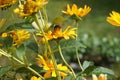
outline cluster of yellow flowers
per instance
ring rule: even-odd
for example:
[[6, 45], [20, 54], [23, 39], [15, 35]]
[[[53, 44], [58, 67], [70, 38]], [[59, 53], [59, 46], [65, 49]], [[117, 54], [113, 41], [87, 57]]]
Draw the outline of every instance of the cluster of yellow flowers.
[[29, 38], [30, 38], [30, 33], [28, 31], [22, 30], [13, 30], [7, 33], [3, 33], [2, 36], [4, 38], [8, 36], [12, 37], [13, 39], [13, 46], [16, 46], [22, 44], [23, 41]]
[[[47, 71], [44, 75], [45, 78], [56, 77], [55, 69], [52, 61], [53, 60], [45, 59], [40, 55], [38, 55], [37, 62], [40, 67], [44, 67], [42, 68]], [[62, 64], [58, 64], [57, 67], [58, 70], [61, 70], [59, 73], [61, 77], [64, 77], [68, 75], [64, 72], [61, 71], [71, 72], [70, 71], [66, 66], [62, 66]]]
[[20, 17], [29, 16], [33, 14], [38, 12], [44, 5], [48, 3], [48, 0], [28, 0], [23, 4], [24, 5], [20, 4], [18, 9], [17, 7], [14, 11], [15, 13], [20, 15]]
[[[67, 40], [71, 38], [75, 39], [77, 37], [77, 33], [76, 32], [77, 28], [71, 28], [71, 26], [68, 26], [63, 30], [61, 26], [57, 25], [56, 24], [53, 30], [50, 30], [49, 27], [47, 31], [46, 29], [45, 35], [41, 34], [41, 32], [36, 34], [36, 35], [41, 37], [39, 41], [45, 43], [46, 41], [55, 40], [59, 40], [63, 38], [65, 38]], [[48, 0], [24, 0], [24, 3], [18, 3], [21, 4], [17, 7], [19, 8], [14, 9], [14, 13], [19, 14], [20, 17], [26, 17], [31, 16], [37, 13], [41, 9], [48, 3]], [[30, 36], [31, 36], [29, 32], [24, 30], [13, 30], [2, 34], [2, 38], [5, 38], [9, 36], [13, 39], [13, 46], [16, 46], [22, 44], [25, 40], [30, 38]], [[36, 59], [39, 66], [43, 68], [45, 71], [44, 78], [56, 77], [57, 75], [55, 71], [55, 67], [52, 60], [44, 57], [40, 55], [39, 54], [37, 59]], [[89, 6], [85, 5], [84, 8], [78, 8], [76, 4], [74, 4], [70, 7], [69, 3], [68, 5], [67, 3], [67, 9], [65, 12], [63, 9], [62, 13], [68, 15], [73, 16], [71, 15], [75, 15], [80, 18], [81, 18], [88, 14], [91, 10], [91, 8]], [[107, 17], [107, 21], [113, 25], [115, 26], [119, 26], [120, 28], [120, 13], [114, 11], [113, 10], [111, 14], [110, 12], [110, 17]], [[71, 72], [68, 67], [64, 66], [61, 64], [57, 64], [57, 66], [56, 66], [59, 72], [60, 76], [60, 77], [64, 77], [68, 75], [67, 73], [71, 73]], [[6, 7], [12, 5], [16, 3], [16, 0], [0, 0], [0, 8]], [[91, 76], [93, 77], [92, 80], [107, 80], [107, 75], [101, 74], [100, 75], [98, 78], [96, 75]], [[29, 80], [43, 80], [40, 78], [38, 78], [34, 76]], [[1, 21], [0, 23], [0, 27], [2, 25], [3, 21]]]

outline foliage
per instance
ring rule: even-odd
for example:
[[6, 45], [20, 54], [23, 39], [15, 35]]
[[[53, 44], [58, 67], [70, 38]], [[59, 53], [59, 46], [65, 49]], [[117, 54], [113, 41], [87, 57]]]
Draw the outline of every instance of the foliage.
[[[3, 4], [0, 4], [1, 11], [7, 10], [11, 10], [10, 17], [11, 19], [11, 15], [14, 20], [19, 20], [19, 18], [21, 18], [19, 22], [15, 22], [10, 25], [6, 25], [6, 21], [8, 18], [0, 20], [0, 56], [2, 59], [7, 58], [7, 60], [5, 60], [4, 65], [0, 66], [0, 75], [1, 79], [6, 80], [4, 79], [19, 80], [68, 80], [85, 80], [87, 77], [91, 77], [93, 75], [100, 75], [97, 80], [101, 80], [100, 78], [107, 80], [107, 76], [105, 75], [115, 76], [114, 72], [111, 70], [107, 68], [94, 65], [94, 62], [90, 62], [86, 59], [82, 61], [83, 65], [80, 60], [80, 54], [84, 57], [86, 53], [93, 54], [100, 53], [101, 55], [105, 55], [109, 57], [116, 57], [116, 59], [120, 59], [115, 55], [120, 52], [118, 43], [120, 42], [119, 39], [115, 38], [110, 39], [108, 38], [103, 38], [102, 41], [95, 36], [90, 34], [85, 34], [79, 35], [79, 29], [78, 25], [81, 20], [85, 16], [91, 11], [90, 7], [86, 5], [82, 8], [83, 7], [77, 8], [79, 7], [75, 4], [71, 5], [66, 5], [67, 9], [60, 12], [64, 14], [64, 15], [57, 17], [51, 22], [50, 23], [47, 15], [46, 6], [50, 2], [47, 0], [5, 0], [0, 2]], [[79, 71], [77, 72], [76, 73], [74, 69], [66, 59], [68, 56], [68, 59], [70, 55], [75, 61], [75, 58], [77, 62], [79, 67]], [[64, 25], [66, 20], [71, 20], [72, 24], [70, 27], [70, 25], [66, 26]], [[10, 7], [14, 5], [14, 9]], [[116, 24], [120, 24], [117, 21], [116, 22]], [[15, 14], [17, 14], [17, 17], [15, 17]], [[111, 25], [113, 22], [110, 21]], [[90, 79], [94, 79], [94, 77]]]

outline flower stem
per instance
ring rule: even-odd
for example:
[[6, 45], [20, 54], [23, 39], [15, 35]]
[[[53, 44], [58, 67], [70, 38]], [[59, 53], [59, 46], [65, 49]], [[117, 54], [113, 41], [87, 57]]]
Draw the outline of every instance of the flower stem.
[[[79, 57], [78, 53], [79, 55], [78, 51], [78, 47], [76, 47], [76, 54], [79, 66], [83, 72], [84, 70], [82, 66], [81, 62], [79, 58]], [[76, 26], [78, 29], [78, 22], [76, 22]], [[76, 37], [76, 43], [78, 41], [78, 37]], [[76, 30], [77, 35], [78, 34], [78, 30]]]
[[[5, 56], [14, 60], [23, 65], [24, 65], [26, 64], [15, 57], [11, 55], [0, 49], [0, 54], [4, 55]], [[25, 67], [37, 75], [43, 80], [45, 80], [44, 77], [43, 77], [37, 72], [35, 70], [28, 66], [29, 67]]]
[[78, 62], [79, 65], [82, 71], [84, 71], [83, 67], [82, 66], [81, 62], [79, 58], [78, 52], [78, 48], [76, 46], [76, 54]]
[[[37, 14], [36, 14], [34, 15], [33, 16], [33, 17], [36, 23], [39, 28], [39, 29], [44, 37], [45, 39], [45, 43], [46, 41], [45, 45], [45, 49], [47, 49], [47, 42], [48, 42], [46, 38], [45, 33], [43, 29], [44, 24], [43, 26], [40, 25]], [[41, 17], [42, 19], [42, 16], [43, 15], [39, 14]], [[43, 20], [42, 23], [43, 25]], [[47, 50], [46, 51], [47, 53]]]
[[[35, 15], [33, 16], [35, 21], [43, 35], [45, 39], [45, 45], [46, 47], [44, 48], [48, 49], [49, 53], [54, 65], [56, 75], [57, 75], [58, 80], [62, 80], [61, 79], [59, 72], [57, 68], [57, 64], [54, 56], [52, 53], [51, 48], [49, 44], [47, 39], [46, 38], [45, 33], [42, 27], [41, 27], [39, 22], [38, 19], [37, 15]], [[42, 16], [42, 15], [41, 14], [41, 16]]]
[[43, 7], [43, 11], [44, 15], [43, 13], [44, 18], [45, 22], [44, 20], [45, 24], [45, 28], [47, 31], [48, 27], [48, 18], [46, 10], [46, 6]]
[[44, 77], [43, 77], [37, 72], [35, 70], [28, 66], [27, 69], [28, 69], [32, 72], [39, 76], [42, 80], [45, 80]]
[[76, 76], [74, 71], [71, 66], [67, 63], [62, 53], [60, 45], [58, 45], [60, 55], [65, 64], [69, 67], [73, 74], [75, 80], [76, 80]]

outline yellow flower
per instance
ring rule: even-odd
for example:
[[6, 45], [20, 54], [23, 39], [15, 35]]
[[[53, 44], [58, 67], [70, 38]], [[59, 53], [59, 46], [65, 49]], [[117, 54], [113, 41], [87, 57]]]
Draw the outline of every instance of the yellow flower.
[[84, 8], [78, 8], [76, 4], [73, 4], [71, 8], [70, 9], [70, 5], [68, 3], [67, 5], [67, 10], [65, 11], [61, 11], [65, 14], [70, 15], [70, 16], [75, 15], [81, 18], [82, 17], [88, 14], [91, 10], [91, 8], [85, 5]]
[[113, 11], [112, 10], [112, 14], [111, 12], [109, 17], [107, 17], [107, 21], [113, 25], [116, 26], [120, 27], [120, 13]]
[[[41, 55], [38, 55], [37, 62], [38, 63], [40, 67], [44, 67], [42, 68], [47, 71], [44, 75], [45, 78], [56, 77], [55, 69], [52, 61], [48, 59], [44, 59]], [[63, 77], [67, 76], [68, 75], [64, 72], [61, 71], [71, 72], [70, 71], [66, 66], [62, 66], [62, 64], [58, 64], [57, 67], [58, 70], [62, 70], [60, 71], [59, 72], [60, 76]]]
[[30, 80], [41, 80], [41, 78], [37, 78], [36, 76], [32, 76]]
[[75, 38], [77, 35], [75, 31], [77, 28], [70, 28], [70, 26], [68, 26], [63, 33], [63, 36], [66, 40], [70, 38], [71, 36], [71, 38]]
[[16, 3], [16, 0], [0, 0], [0, 8], [2, 8], [12, 5]]
[[29, 38], [30, 38], [30, 33], [28, 31], [22, 30], [13, 30], [7, 33], [3, 33], [2, 36], [3, 37], [9, 36], [13, 38], [13, 46], [16, 46], [22, 44], [23, 41]]
[[48, 0], [28, 0], [22, 5], [23, 4], [19, 5], [19, 8], [17, 8], [14, 10], [14, 14], [15, 13], [20, 15], [20, 17], [28, 16], [38, 12], [44, 5], [48, 3]]
[[107, 80], [107, 75], [105, 74], [100, 74], [98, 78], [94, 73], [92, 76], [92, 80]]
[[7, 33], [2, 33], [2, 38], [6, 38], [8, 35]]
[[[47, 40], [54, 40], [58, 39], [65, 38], [66, 40], [70, 38], [75, 38], [77, 36], [76, 32], [77, 28], [72, 28], [69, 26], [67, 26], [67, 27], [63, 32], [62, 29], [59, 25], [57, 25], [55, 26], [53, 31], [49, 30], [45, 33], [45, 36]], [[44, 43], [45, 42], [45, 38], [43, 36], [39, 41], [43, 42]], [[39, 35], [39, 34], [40, 33], [36, 34]]]

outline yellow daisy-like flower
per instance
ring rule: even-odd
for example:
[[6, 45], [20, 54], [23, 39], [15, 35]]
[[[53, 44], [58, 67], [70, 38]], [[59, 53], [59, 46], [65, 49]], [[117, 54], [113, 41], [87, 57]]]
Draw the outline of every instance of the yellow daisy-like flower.
[[0, 0], [0, 8], [2, 8], [12, 5], [16, 3], [16, 0]]
[[67, 10], [65, 11], [61, 11], [65, 14], [70, 15], [70, 16], [75, 15], [81, 18], [82, 17], [88, 14], [91, 10], [91, 8], [85, 5], [84, 8], [78, 8], [76, 4], [73, 4], [71, 8], [70, 9], [70, 5], [68, 3], [67, 5]]
[[37, 78], [36, 76], [32, 76], [30, 80], [41, 80], [41, 78]]
[[77, 35], [75, 31], [77, 28], [70, 28], [70, 26], [68, 26], [63, 33], [63, 36], [66, 40], [70, 38], [70, 37], [74, 39]]
[[23, 4], [19, 5], [19, 8], [17, 8], [14, 10], [14, 14], [15, 13], [20, 15], [20, 17], [28, 16], [33, 14], [39, 11], [44, 5], [48, 3], [48, 0], [28, 0], [22, 5]]
[[105, 74], [100, 74], [98, 78], [94, 73], [92, 76], [92, 80], [107, 80], [107, 75]]
[[[40, 66], [40, 67], [44, 67], [42, 68], [47, 71], [44, 75], [45, 78], [56, 77], [55, 69], [52, 61], [48, 59], [44, 59], [41, 55], [38, 55], [37, 62]], [[60, 76], [63, 77], [67, 76], [68, 75], [64, 72], [61, 71], [71, 72], [70, 71], [66, 66], [62, 66], [62, 64], [58, 64], [57, 67], [58, 70], [62, 70], [60, 71], [59, 72]]]
[[[67, 26], [67, 27], [63, 32], [62, 29], [59, 25], [57, 25], [55, 26], [53, 31], [49, 30], [48, 30], [46, 34], [45, 32], [46, 39], [49, 40], [54, 40], [64, 38], [67, 40], [70, 38], [74, 38], [73, 39], [77, 36], [76, 32], [77, 28], [72, 28], [69, 26]], [[43, 36], [39, 41], [43, 42], [44, 43], [45, 42], [45, 38]], [[39, 34], [40, 33], [36, 34], [39, 35]]]
[[9, 34], [13, 39], [14, 43], [13, 46], [19, 45], [20, 44], [25, 40], [29, 38], [30, 38], [30, 33], [28, 31], [22, 30], [13, 30], [9, 32]]
[[120, 27], [120, 13], [113, 11], [112, 10], [112, 14], [111, 12], [109, 17], [107, 17], [107, 21], [113, 25], [119, 27]]
[[8, 36], [12, 37], [13, 39], [13, 46], [18, 46], [16, 45], [22, 44], [23, 41], [29, 38], [30, 38], [30, 33], [28, 31], [22, 30], [13, 30], [7, 33], [3, 33], [2, 36], [4, 38]]

